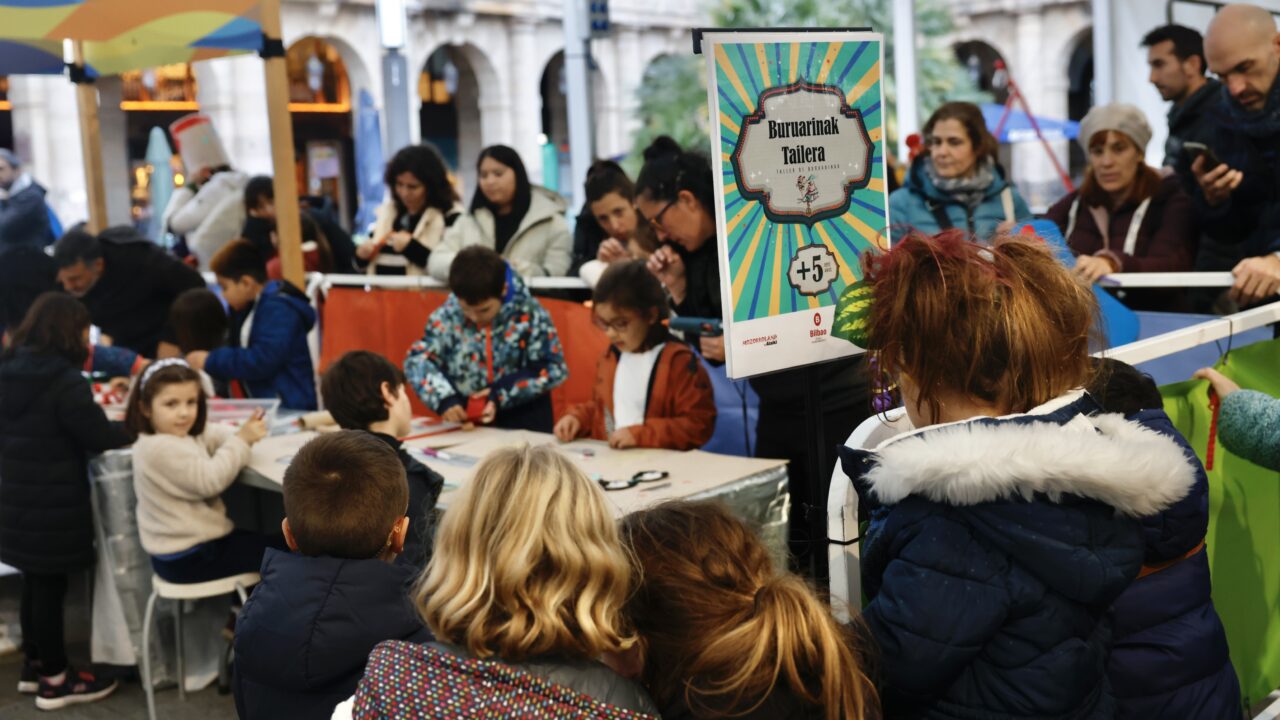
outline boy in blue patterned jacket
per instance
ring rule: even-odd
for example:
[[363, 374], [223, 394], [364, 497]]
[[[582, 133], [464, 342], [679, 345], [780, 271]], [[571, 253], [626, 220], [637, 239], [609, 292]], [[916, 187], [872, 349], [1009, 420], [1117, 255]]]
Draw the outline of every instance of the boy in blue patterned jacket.
[[[566, 379], [568, 371], [557, 332], [546, 310], [530, 295], [521, 278], [491, 249], [473, 245], [459, 252], [449, 269], [450, 298], [428, 318], [422, 339], [410, 347], [403, 369], [411, 386], [426, 405], [448, 422], [476, 421], [505, 428], [552, 432], [553, 420], [550, 391]], [[483, 402], [483, 412], [473, 412]]]

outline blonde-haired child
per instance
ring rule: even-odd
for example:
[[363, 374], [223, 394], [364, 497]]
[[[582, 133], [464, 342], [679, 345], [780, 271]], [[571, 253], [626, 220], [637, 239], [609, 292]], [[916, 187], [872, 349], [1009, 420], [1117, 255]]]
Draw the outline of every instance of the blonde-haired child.
[[657, 711], [642, 687], [620, 676], [598, 660], [605, 654], [628, 650], [635, 643], [623, 615], [631, 570], [603, 492], [567, 459], [550, 447], [504, 448], [488, 455], [443, 515], [433, 555], [415, 592], [414, 602], [438, 641], [423, 646], [393, 641], [375, 647], [353, 702], [356, 717], [388, 717], [394, 703], [396, 713], [432, 718], [431, 708], [450, 707], [457, 716], [481, 715], [499, 710], [506, 716], [521, 716], [525, 710], [552, 708], [547, 717], [644, 717]]

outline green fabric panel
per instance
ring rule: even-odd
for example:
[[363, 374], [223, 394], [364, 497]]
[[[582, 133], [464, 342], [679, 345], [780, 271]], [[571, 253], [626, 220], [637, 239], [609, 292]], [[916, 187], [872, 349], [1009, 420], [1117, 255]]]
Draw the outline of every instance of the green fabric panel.
[[[1206, 542], [1213, 581], [1213, 599], [1227, 632], [1232, 657], [1247, 704], [1257, 703], [1280, 685], [1280, 473], [1268, 471], [1228, 453], [1219, 441], [1215, 444], [1214, 467], [1208, 473], [1210, 487], [1209, 526]], [[1167, 412], [1204, 462], [1211, 423], [1207, 381], [1186, 381], [1161, 387]], [[1231, 351], [1226, 366], [1220, 361], [1216, 368], [1244, 387], [1280, 396], [1280, 341], [1264, 341]]]

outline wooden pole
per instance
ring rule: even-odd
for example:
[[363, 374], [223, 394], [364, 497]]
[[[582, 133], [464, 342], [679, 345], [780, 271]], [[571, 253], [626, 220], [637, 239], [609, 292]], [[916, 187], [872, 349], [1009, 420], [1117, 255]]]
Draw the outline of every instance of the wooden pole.
[[[272, 157], [274, 169], [273, 182], [277, 221], [278, 250], [284, 279], [300, 289], [305, 289], [305, 272], [301, 247], [301, 234], [293, 132], [288, 102], [289, 94], [286, 59], [271, 52], [271, 47], [264, 47], [265, 53], [264, 64]], [[280, 10], [280, 0], [263, 0], [260, 6], [262, 29], [265, 43], [279, 42], [282, 37]]]
[[[88, 227], [91, 232], [98, 233], [107, 228], [107, 212], [97, 89], [90, 82], [76, 82], [76, 90], [88, 209]], [[73, 41], [73, 64], [82, 71], [85, 66], [83, 41]]]

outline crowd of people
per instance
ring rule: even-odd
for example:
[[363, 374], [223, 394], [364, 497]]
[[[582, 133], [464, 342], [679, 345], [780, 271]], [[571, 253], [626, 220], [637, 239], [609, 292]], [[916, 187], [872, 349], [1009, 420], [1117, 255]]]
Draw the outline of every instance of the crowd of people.
[[[698, 449], [710, 440], [718, 418], [710, 372], [726, 360], [723, 334], [673, 332], [669, 318], [723, 318], [712, 162], [664, 137], [653, 142], [634, 181], [612, 160], [592, 164], [572, 232], [560, 196], [532, 183], [516, 150], [492, 145], [476, 158], [477, 187], [467, 206], [439, 152], [426, 144], [402, 148], [385, 167], [386, 197], [366, 238], [352, 238], [325, 207], [277, 208], [270, 179], [236, 172], [199, 115], [172, 128], [193, 183], [174, 196], [163, 223], [181, 241], [169, 250], [126, 228], [57, 232], [40, 190], [11, 153], [0, 152], [0, 253], [0, 560], [22, 571], [23, 668], [19, 688], [47, 711], [107, 697], [118, 682], [69, 665], [62, 618], [69, 577], [96, 561], [86, 458], [131, 444], [138, 533], [157, 577], [188, 584], [259, 571], [262, 579], [234, 619], [235, 705], [241, 718], [510, 716], [606, 718], [1144, 717], [1240, 718], [1242, 694], [1209, 590], [1207, 473], [1165, 412], [1153, 381], [1128, 365], [1089, 358], [1097, 305], [1089, 285], [1112, 273], [1229, 269], [1236, 279], [1226, 298], [1156, 292], [1123, 296], [1130, 307], [1184, 310], [1259, 304], [1280, 291], [1280, 33], [1267, 10], [1234, 4], [1219, 10], [1206, 35], [1174, 25], [1146, 35], [1151, 81], [1172, 106], [1163, 168], [1144, 162], [1153, 129], [1138, 108], [1118, 102], [1089, 110], [1078, 139], [1089, 160], [1081, 186], [1046, 211], [1075, 258], [1071, 268], [1019, 228], [1034, 216], [997, 160], [997, 145], [974, 104], [946, 102], [924, 124], [925, 147], [890, 198], [892, 249], [863, 257], [860, 273], [869, 291], [866, 355], [821, 366], [821, 406], [808, 408], [799, 370], [752, 378], [759, 401], [755, 455], [789, 461], [790, 565], [779, 564], [756, 530], [715, 501], [671, 501], [616, 519], [600, 486], [551, 445], [506, 448], [488, 455], [442, 510], [443, 476], [406, 451], [414, 395], [440, 419], [605, 441], [613, 448]], [[302, 290], [281, 278], [275, 226], [279, 212], [299, 212], [308, 271], [435, 277], [449, 292], [401, 359], [353, 348], [326, 368], [316, 368], [308, 340], [318, 317]], [[269, 429], [259, 416], [233, 428], [208, 420], [210, 397], [275, 398], [288, 410], [327, 409], [341, 430], [320, 435], [296, 452], [284, 474], [281, 533], [237, 529], [221, 500]], [[801, 574], [826, 538], [809, 538], [810, 497], [838, 463], [860, 496], [863, 607], [845, 624]], [[525, 279], [574, 273], [588, 281], [593, 318], [609, 344], [597, 363], [590, 399], [554, 415], [550, 392], [569, 376], [562, 334]], [[1207, 369], [1200, 372], [1221, 399], [1221, 443], [1249, 461], [1280, 470], [1280, 402]], [[873, 449], [843, 446], [887, 383], [900, 395], [911, 428]], [[118, 379], [129, 395], [123, 424], [108, 422], [83, 373]], [[808, 412], [821, 413], [826, 456], [810, 457], [804, 434]]]

